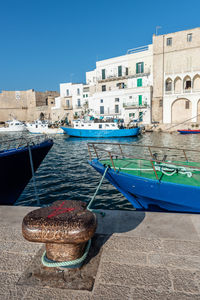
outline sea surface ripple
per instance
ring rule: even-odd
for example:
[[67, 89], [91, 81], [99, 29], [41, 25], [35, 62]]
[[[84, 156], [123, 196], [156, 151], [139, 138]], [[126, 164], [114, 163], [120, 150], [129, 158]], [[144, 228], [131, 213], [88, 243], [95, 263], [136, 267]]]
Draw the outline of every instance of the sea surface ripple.
[[[186, 135], [152, 132], [154, 133], [145, 133], [137, 138], [89, 139], [72, 138], [65, 135], [58, 135], [53, 137], [54, 141], [54, 145], [40, 166], [35, 175], [39, 199], [41, 205], [49, 204], [57, 200], [79, 200], [88, 202], [92, 197], [97, 187], [101, 177], [88, 163], [89, 157], [87, 143], [91, 141], [104, 142], [117, 142], [133, 144], [150, 145], [199, 149], [200, 145], [200, 135]], [[129, 210], [134, 209], [124, 196], [120, 193], [105, 179], [96, 197], [93, 208], [110, 209], [124, 209]], [[17, 204], [22, 205], [27, 205], [32, 206], [36, 205], [36, 200], [34, 194], [34, 188], [33, 183], [31, 180], [18, 200]], [[136, 148], [134, 151], [138, 151]]]

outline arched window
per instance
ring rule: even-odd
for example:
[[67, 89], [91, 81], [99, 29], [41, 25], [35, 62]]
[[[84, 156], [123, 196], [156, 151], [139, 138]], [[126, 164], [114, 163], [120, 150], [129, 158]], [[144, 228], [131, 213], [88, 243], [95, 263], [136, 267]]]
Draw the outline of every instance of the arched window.
[[187, 75], [184, 79], [183, 84], [184, 91], [186, 92], [191, 90], [191, 86], [192, 86], [191, 84], [191, 80], [190, 76]]
[[193, 81], [193, 90], [195, 91], [199, 91], [200, 89], [200, 75], [198, 74], [194, 76]]
[[181, 93], [182, 89], [182, 81], [180, 77], [176, 77], [174, 81], [174, 92], [177, 93]]
[[40, 114], [40, 118], [39, 118], [41, 121], [44, 120], [44, 113], [42, 111]]
[[172, 82], [171, 78], [167, 78], [169, 79], [166, 79], [165, 84], [165, 91], [168, 92], [172, 91]]

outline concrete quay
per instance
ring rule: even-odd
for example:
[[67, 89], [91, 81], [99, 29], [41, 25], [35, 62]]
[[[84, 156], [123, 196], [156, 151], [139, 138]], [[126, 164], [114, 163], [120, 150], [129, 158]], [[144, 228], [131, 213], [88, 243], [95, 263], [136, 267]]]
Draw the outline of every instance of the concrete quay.
[[[146, 213], [131, 211], [120, 211], [108, 210], [104, 218], [99, 215], [98, 220], [97, 236], [104, 237], [100, 249], [89, 262], [90, 267], [96, 262], [96, 271], [93, 284], [88, 288], [72, 288], [74, 277], [70, 286], [66, 279], [64, 287], [58, 280], [56, 286], [48, 283], [48, 276], [42, 284], [39, 279], [33, 279], [31, 269], [35, 260], [43, 245], [26, 241], [23, 237], [21, 231], [22, 219], [27, 213], [36, 208], [26, 207], [16, 207], [0, 206], [0, 250], [1, 254], [0, 265], [0, 299], [5, 300], [28, 299], [79, 299], [84, 300], [115, 299], [132, 299], [141, 300], [166, 299], [193, 300], [200, 299], [200, 215], [159, 213]], [[90, 270], [85, 276], [90, 276]], [[96, 256], [100, 259], [95, 262]], [[83, 280], [82, 274], [79, 281]]]

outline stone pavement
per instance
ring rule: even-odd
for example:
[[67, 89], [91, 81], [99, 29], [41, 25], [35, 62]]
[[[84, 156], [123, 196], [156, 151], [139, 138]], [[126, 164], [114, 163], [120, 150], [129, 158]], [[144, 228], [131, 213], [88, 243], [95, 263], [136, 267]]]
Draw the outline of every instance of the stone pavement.
[[94, 283], [92, 290], [75, 290], [63, 288], [52, 288], [47, 285], [33, 285], [19, 282], [43, 245], [26, 241], [21, 235], [21, 225], [23, 217], [34, 208], [26, 207], [16, 207], [0, 206], [0, 251], [1, 255], [0, 266], [0, 300], [21, 299], [79, 299], [83, 300], [90, 299], [116, 299], [135, 299], [139, 300], [174, 299], [184, 300], [191, 299], [200, 299], [200, 215], [157, 213], [146, 213], [130, 211], [106, 211], [106, 217], [98, 216], [98, 224], [97, 234], [107, 236], [101, 247], [101, 254]]

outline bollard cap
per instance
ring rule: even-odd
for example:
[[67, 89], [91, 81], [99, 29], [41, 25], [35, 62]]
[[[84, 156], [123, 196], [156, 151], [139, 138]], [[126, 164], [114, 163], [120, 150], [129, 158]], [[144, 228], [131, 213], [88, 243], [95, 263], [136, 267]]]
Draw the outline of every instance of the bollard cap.
[[22, 233], [24, 238], [32, 242], [53, 243], [65, 244], [69, 243], [76, 244], [85, 242], [89, 240], [94, 234], [97, 226], [97, 222], [96, 215], [90, 211], [88, 211], [86, 207], [88, 205], [84, 202], [80, 201], [64, 200], [66, 201], [58, 201], [54, 202], [51, 206], [37, 209], [29, 213], [24, 217], [22, 225]]

